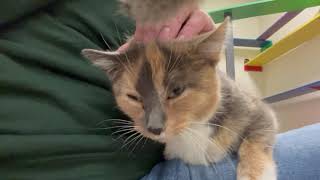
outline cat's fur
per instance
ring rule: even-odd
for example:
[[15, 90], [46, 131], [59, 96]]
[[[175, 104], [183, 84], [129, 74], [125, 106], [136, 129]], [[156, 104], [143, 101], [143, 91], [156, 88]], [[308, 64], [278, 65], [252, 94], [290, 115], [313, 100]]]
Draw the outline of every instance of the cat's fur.
[[122, 54], [96, 50], [85, 49], [81, 52], [96, 65], [104, 70], [112, 83], [114, 94], [118, 105], [122, 111], [132, 118], [137, 131], [145, 136], [165, 144], [166, 148], [164, 153], [167, 159], [179, 158], [190, 164], [206, 164], [218, 161], [227, 156], [229, 152], [238, 152], [239, 158], [238, 173], [238, 180], [276, 180], [276, 171], [272, 156], [272, 148], [275, 139], [276, 125], [276, 119], [271, 109], [257, 98], [239, 89], [237, 85], [224, 74], [217, 70], [217, 66], [223, 46], [229, 24], [227, 20], [216, 31], [207, 33], [186, 41], [156, 42], [151, 42], [145, 45], [133, 42], [126, 53]]
[[196, 6], [203, 0], [120, 0], [121, 8], [121, 12], [122, 12], [127, 15], [131, 18], [141, 23], [154, 23], [152, 24], [162, 21], [164, 21], [170, 17], [174, 17], [177, 12], [182, 8]]

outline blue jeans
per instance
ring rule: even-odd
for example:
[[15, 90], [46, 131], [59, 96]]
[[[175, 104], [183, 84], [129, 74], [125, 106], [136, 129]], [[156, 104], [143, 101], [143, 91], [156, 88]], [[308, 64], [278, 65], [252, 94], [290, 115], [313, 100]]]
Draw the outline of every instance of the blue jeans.
[[[278, 180], [320, 180], [320, 123], [299, 129], [290, 131], [277, 136], [277, 144], [275, 145], [274, 156], [277, 164]], [[212, 165], [208, 167], [202, 166], [194, 166], [185, 164], [179, 160], [172, 160], [163, 162], [155, 166], [150, 173], [143, 178], [143, 180], [218, 180], [236, 180], [236, 173], [235, 169], [237, 164], [237, 157], [234, 155], [218, 163], [214, 166]]]

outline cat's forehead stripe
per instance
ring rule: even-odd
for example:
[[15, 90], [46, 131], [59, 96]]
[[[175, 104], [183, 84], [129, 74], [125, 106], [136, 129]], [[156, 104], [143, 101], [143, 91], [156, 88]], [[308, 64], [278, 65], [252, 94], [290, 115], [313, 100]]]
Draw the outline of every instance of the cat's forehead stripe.
[[146, 46], [145, 53], [145, 59], [150, 65], [151, 70], [152, 78], [156, 91], [161, 94], [162, 91], [163, 93], [163, 80], [165, 76], [165, 58], [163, 52], [162, 52], [157, 44], [153, 42]]
[[[145, 107], [147, 107], [161, 106], [160, 100], [152, 77], [153, 77], [152, 69], [150, 64], [149, 61], [145, 61], [140, 69], [140, 70], [138, 78], [136, 85], [136, 89], [139, 94], [140, 94], [143, 101]], [[149, 109], [148, 108], [146, 109], [146, 113], [147, 115]]]

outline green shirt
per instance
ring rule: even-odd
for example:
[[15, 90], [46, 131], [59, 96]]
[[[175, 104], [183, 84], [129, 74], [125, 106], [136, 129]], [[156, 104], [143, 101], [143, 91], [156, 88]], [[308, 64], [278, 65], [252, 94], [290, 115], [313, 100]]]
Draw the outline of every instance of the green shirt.
[[144, 139], [135, 147], [135, 143], [123, 147], [125, 136], [118, 138], [120, 134], [112, 134], [117, 128], [108, 128], [118, 125], [109, 121], [102, 121], [113, 118], [126, 118], [117, 109], [110, 89], [110, 85], [102, 71], [93, 66], [79, 54], [82, 48], [107, 49], [109, 45], [112, 49], [116, 49], [123, 41], [125, 33], [130, 34], [135, 29], [131, 22], [117, 13], [116, 8], [116, 1], [106, 0], [2, 0], [0, 8], [0, 180], [7, 180], [63, 180], [87, 180], [138, 179], [148, 172], [161, 158], [162, 147], [149, 141], [144, 145]]

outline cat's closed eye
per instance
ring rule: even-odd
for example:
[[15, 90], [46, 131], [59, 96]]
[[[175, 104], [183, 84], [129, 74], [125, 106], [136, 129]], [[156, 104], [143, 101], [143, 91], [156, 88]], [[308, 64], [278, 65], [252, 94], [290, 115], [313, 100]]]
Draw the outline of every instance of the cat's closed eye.
[[185, 87], [183, 86], [178, 86], [174, 88], [173, 88], [169, 94], [167, 98], [169, 99], [173, 99], [178, 97], [179, 96], [185, 91]]
[[137, 102], [141, 102], [141, 99], [137, 96], [131, 94], [127, 94], [127, 97], [132, 100]]

